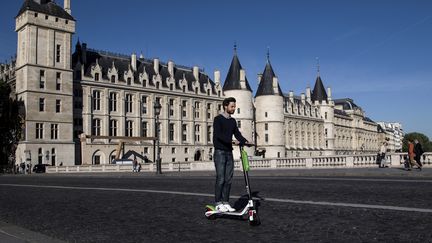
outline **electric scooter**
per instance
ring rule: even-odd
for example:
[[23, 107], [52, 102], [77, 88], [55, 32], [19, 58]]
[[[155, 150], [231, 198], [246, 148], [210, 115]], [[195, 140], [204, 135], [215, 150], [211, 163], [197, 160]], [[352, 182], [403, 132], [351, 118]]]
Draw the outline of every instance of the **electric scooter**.
[[[248, 157], [247, 152], [244, 150], [242, 145], [239, 145], [240, 149], [240, 153], [245, 183], [246, 185], [246, 190], [248, 197], [248, 202], [244, 208], [240, 211], [230, 212], [223, 212], [216, 210], [215, 206], [211, 205], [206, 205], [206, 209], [205, 216], [209, 219], [215, 219], [218, 217], [238, 217], [244, 219], [247, 217], [250, 225], [255, 226], [259, 225], [260, 222], [254, 202], [252, 198], [248, 172], [250, 169]], [[245, 146], [252, 146], [252, 144], [245, 144]]]

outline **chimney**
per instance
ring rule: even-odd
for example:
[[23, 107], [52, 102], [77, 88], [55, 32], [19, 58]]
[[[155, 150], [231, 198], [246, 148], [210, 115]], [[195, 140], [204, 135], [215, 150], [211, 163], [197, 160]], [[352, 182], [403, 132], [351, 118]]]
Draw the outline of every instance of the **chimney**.
[[278, 84], [278, 79], [277, 77], [273, 77], [273, 85], [274, 93], [277, 94], [279, 93]]
[[241, 69], [240, 72], [240, 84], [242, 89], [246, 89], [246, 81], [245, 76], [246, 78], [245, 70]]
[[312, 88], [308, 87], [306, 89], [306, 97], [309, 102], [311, 101], [311, 89]]
[[289, 91], [289, 98], [292, 99], [294, 98], [294, 92], [293, 91]]
[[262, 74], [260, 72], [257, 76], [258, 81], [258, 85], [260, 83], [262, 78]]
[[159, 60], [160, 59], [156, 58], [154, 60], [154, 70], [156, 74], [159, 74]]
[[171, 77], [174, 77], [174, 62], [170, 60], [168, 62], [168, 70]]
[[70, 0], [64, 0], [64, 10], [69, 14], [71, 14], [71, 11]]
[[305, 103], [305, 94], [303, 93], [301, 93], [301, 99], [302, 103]]
[[215, 70], [214, 73], [215, 84], [218, 85], [220, 85], [220, 72], [219, 70]]
[[196, 81], [200, 80], [199, 79], [199, 67], [198, 66], [194, 66], [193, 69], [193, 74], [195, 78]]
[[134, 52], [131, 56], [131, 66], [133, 72], [134, 70], [134, 73], [137, 69], [137, 57], [135, 53]]
[[327, 91], [328, 101], [331, 101], [332, 97], [330, 96], [332, 96], [331, 92], [331, 88], [329, 87], [328, 86]]

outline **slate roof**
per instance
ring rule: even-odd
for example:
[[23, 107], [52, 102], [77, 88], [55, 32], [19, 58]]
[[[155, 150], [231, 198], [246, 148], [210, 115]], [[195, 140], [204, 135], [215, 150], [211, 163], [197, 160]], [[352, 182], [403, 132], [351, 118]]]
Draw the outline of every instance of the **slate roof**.
[[334, 101], [335, 105], [342, 105], [343, 109], [344, 110], [348, 110], [361, 109], [360, 107], [356, 105], [352, 99], [348, 98], [344, 98], [342, 99], [335, 99]]
[[312, 92], [311, 97], [312, 101], [326, 101], [328, 97], [324, 86], [320, 76], [317, 76], [314, 88]]
[[[223, 90], [241, 90], [240, 77], [240, 71], [242, 67], [238, 58], [237, 54], [235, 53], [232, 60], [229, 70], [224, 83]], [[246, 84], [246, 89], [252, 92], [252, 90], [247, 79], [248, 78], [245, 78]]]
[[[78, 41], [76, 49], [72, 56], [72, 63], [74, 68], [79, 62], [84, 66], [84, 75], [91, 78], [91, 68], [96, 65], [96, 60], [97, 60], [102, 69], [102, 79], [110, 79], [107, 75], [109, 69], [114, 65], [119, 73], [118, 78], [119, 82], [125, 82], [123, 75], [125, 72], [129, 71], [131, 60], [130, 56], [91, 49], [87, 49], [85, 44], [81, 45]], [[193, 87], [193, 82], [198, 81], [199, 93], [206, 93], [204, 85], [208, 82], [211, 86], [211, 90], [212, 94], [217, 94], [213, 80], [207, 75], [201, 72], [199, 72], [198, 80], [195, 80], [193, 73], [192, 68], [187, 68], [179, 65], [180, 67], [174, 66], [174, 75], [175, 89], [180, 90], [180, 80], [186, 77], [187, 83], [187, 90], [194, 92]], [[135, 83], [139, 83], [138, 78], [140, 73], [146, 72], [148, 75], [148, 85], [154, 86], [153, 77], [156, 73], [154, 69], [154, 60], [150, 59], [137, 59], [137, 70], [132, 74], [135, 78]], [[159, 69], [159, 73], [162, 79], [161, 86], [167, 88], [169, 87], [166, 81], [170, 76], [167, 64], [160, 62]]]
[[273, 78], [276, 77], [276, 76], [271, 65], [269, 59], [266, 64], [265, 68], [260, 81], [257, 92], [255, 96], [256, 97], [266, 95], [278, 95], [283, 96], [283, 92], [281, 90], [279, 83], [278, 84], [278, 90], [275, 94], [273, 87]]
[[60, 6], [55, 3], [55, 2], [44, 0], [41, 1], [41, 5], [33, 0], [25, 0], [18, 14], [17, 13], [17, 17], [26, 11], [29, 10], [54, 16], [74, 21], [75, 19]]
[[345, 111], [337, 109], [334, 109], [334, 114], [347, 117], [350, 117]]

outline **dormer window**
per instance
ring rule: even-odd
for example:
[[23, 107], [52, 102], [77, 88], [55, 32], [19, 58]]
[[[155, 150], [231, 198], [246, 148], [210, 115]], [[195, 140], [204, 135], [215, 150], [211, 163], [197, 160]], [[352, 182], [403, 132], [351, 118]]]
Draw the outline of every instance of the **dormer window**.
[[131, 85], [131, 78], [129, 76], [127, 79], [127, 85]]
[[68, 24], [68, 20], [65, 20], [65, 24]]
[[48, 20], [48, 15], [45, 15], [45, 20]]
[[95, 81], [99, 81], [99, 73], [95, 73], [95, 76], [94, 77]]
[[38, 17], [38, 13], [34, 13], [34, 17], [37, 18]]
[[195, 94], [198, 94], [198, 88], [196, 86], [195, 90]]
[[186, 87], [184, 84], [182, 88], [183, 93], [185, 93]]
[[57, 18], [55, 18], [55, 22], [58, 22], [59, 19]]
[[115, 75], [112, 75], [111, 78], [111, 83], [115, 83]]
[[156, 82], [156, 89], [159, 89], [160, 83], [158, 82]]

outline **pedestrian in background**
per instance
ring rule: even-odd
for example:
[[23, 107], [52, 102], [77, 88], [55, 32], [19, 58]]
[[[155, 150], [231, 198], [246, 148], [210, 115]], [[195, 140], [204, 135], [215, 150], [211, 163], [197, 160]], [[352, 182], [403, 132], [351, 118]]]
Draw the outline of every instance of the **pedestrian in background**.
[[[416, 162], [415, 158], [416, 154], [415, 155], [414, 145], [412, 141], [413, 140], [408, 140], [408, 154], [410, 162], [410, 166], [413, 167], [415, 165], [417, 165], [419, 170], [421, 170], [421, 166]], [[407, 170], [411, 170], [410, 168]]]
[[424, 152], [422, 146], [416, 138], [414, 141], [415, 145], [414, 146], [415, 158], [414, 158], [417, 163], [420, 167], [420, 169], [422, 168], [421, 157], [422, 156]]

